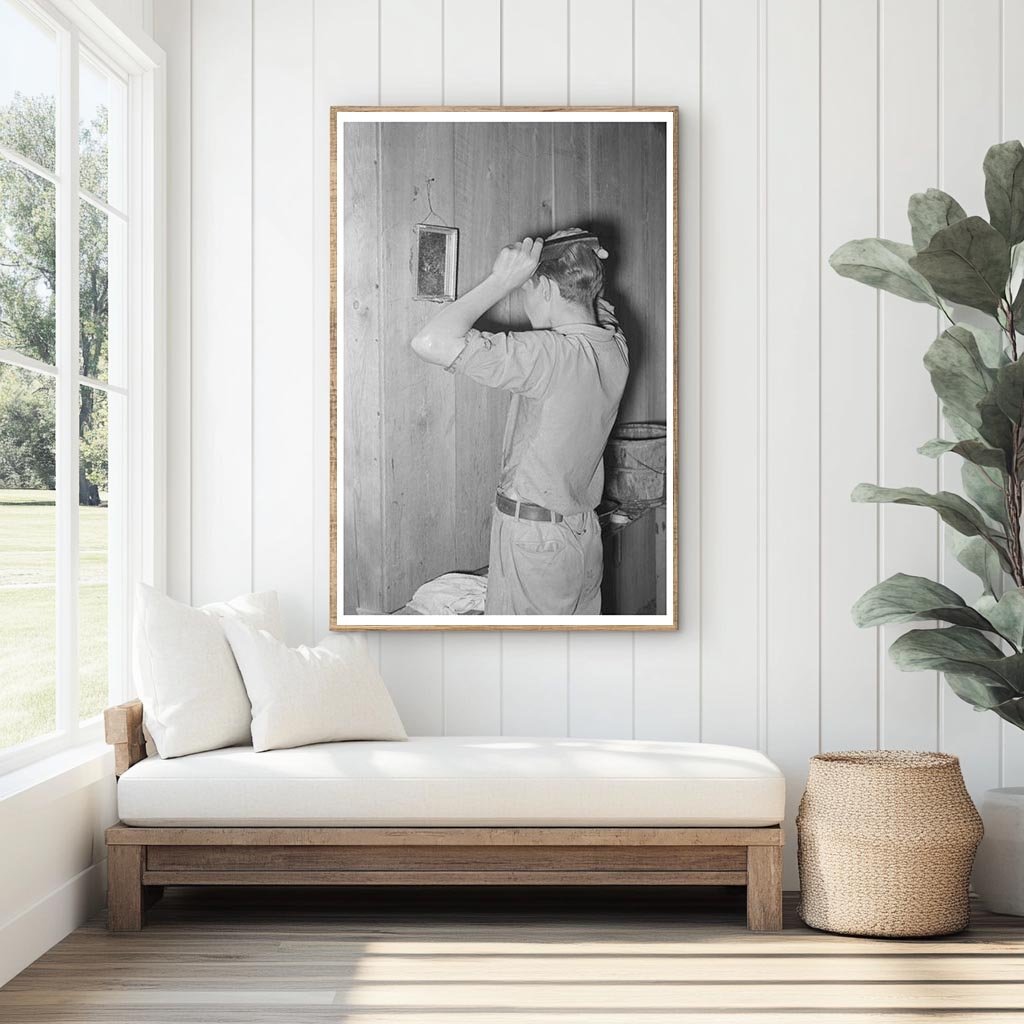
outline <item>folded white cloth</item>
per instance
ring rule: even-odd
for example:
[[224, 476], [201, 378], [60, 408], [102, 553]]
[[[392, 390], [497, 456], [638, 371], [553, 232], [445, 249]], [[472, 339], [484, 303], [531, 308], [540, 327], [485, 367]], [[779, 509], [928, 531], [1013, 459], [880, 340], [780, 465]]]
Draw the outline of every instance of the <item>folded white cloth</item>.
[[487, 582], [486, 577], [473, 574], [453, 572], [444, 574], [424, 584], [418, 588], [408, 606], [412, 610], [424, 615], [462, 615], [483, 613]]

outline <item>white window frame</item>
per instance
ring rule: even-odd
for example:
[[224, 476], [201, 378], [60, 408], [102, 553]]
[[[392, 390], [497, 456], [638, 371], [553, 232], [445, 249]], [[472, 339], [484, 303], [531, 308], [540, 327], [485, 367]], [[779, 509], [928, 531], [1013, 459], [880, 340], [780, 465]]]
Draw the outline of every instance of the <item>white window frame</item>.
[[[118, 571], [122, 607], [110, 606], [109, 616], [117, 616], [117, 649], [109, 649], [111, 704], [131, 697], [131, 623], [133, 595], [137, 581], [165, 587], [165, 264], [165, 58], [162, 50], [148, 38], [117, 25], [89, 0], [15, 0], [57, 32], [59, 60], [57, 115], [58, 144], [55, 174], [0, 146], [1, 155], [52, 181], [56, 185], [57, 259], [57, 310], [56, 367], [7, 351], [2, 361], [57, 378], [57, 628], [56, 731], [0, 753], [0, 775], [76, 746], [97, 741], [102, 735], [101, 718], [79, 722], [78, 630], [78, 448], [77, 411], [69, 422], [68, 413], [77, 410], [81, 384], [125, 395], [127, 405], [122, 497], [123, 551], [109, 560], [109, 572]], [[122, 211], [127, 224], [124, 386], [108, 385], [79, 375], [78, 268], [79, 145], [78, 140], [78, 55], [84, 47], [127, 84], [125, 197]], [[107, 205], [91, 200], [110, 216], [121, 216]]]

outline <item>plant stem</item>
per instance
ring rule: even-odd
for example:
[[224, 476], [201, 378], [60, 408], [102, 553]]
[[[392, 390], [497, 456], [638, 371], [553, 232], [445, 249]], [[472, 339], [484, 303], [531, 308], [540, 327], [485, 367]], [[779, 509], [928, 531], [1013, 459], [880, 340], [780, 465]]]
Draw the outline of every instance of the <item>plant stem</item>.
[[[1019, 588], [1024, 587], [1024, 562], [1022, 558], [1020, 538], [1021, 494], [1021, 485], [1015, 470], [1008, 474], [1005, 496], [1005, 505], [1008, 523], [1008, 553], [1010, 558], [1012, 574], [1015, 584]], [[1020, 442], [1020, 428], [1015, 426], [1013, 433], [1015, 448]]]
[[[1024, 587], [1024, 560], [1021, 549], [1021, 528], [1022, 498], [1021, 481], [1018, 468], [1018, 454], [1021, 450], [1022, 439], [1021, 420], [1024, 409], [1013, 426], [1012, 435], [1012, 450], [1007, 475], [1004, 499], [1007, 521], [1007, 534], [1008, 548], [1015, 585], [1019, 588]], [[1018, 357], [1013, 309], [1007, 305], [1007, 329], [1012, 357], [1016, 363]]]

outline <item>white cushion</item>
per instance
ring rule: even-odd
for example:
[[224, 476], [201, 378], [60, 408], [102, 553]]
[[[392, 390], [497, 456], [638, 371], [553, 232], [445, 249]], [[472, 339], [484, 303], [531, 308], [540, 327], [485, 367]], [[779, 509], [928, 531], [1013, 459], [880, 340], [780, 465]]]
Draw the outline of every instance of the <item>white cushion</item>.
[[513, 738], [411, 737], [406, 743], [366, 742], [324, 744], [258, 754], [248, 747], [214, 751], [171, 761], [145, 759], [123, 774], [117, 788], [120, 818], [129, 825], [207, 826], [441, 826], [762, 826], [778, 824], [784, 817], [785, 785], [781, 771], [761, 753], [739, 747], [654, 741]]
[[317, 646], [339, 655], [349, 657], [356, 653], [362, 656], [370, 657], [367, 641], [364, 633], [347, 631], [331, 631], [318, 641]]
[[321, 647], [291, 649], [266, 631], [255, 629], [242, 622], [225, 619], [222, 626], [235, 656], [252, 708], [252, 747], [258, 752], [330, 741], [377, 740], [406, 740], [406, 732], [363, 638], [346, 645], [344, 652], [336, 653]]
[[277, 595], [272, 592], [253, 594], [196, 609], [184, 605], [145, 585], [138, 586], [134, 630], [135, 685], [144, 706], [144, 722], [161, 757], [171, 758], [250, 742], [251, 707], [235, 660], [223, 631], [222, 620], [243, 621], [278, 636], [281, 632]]

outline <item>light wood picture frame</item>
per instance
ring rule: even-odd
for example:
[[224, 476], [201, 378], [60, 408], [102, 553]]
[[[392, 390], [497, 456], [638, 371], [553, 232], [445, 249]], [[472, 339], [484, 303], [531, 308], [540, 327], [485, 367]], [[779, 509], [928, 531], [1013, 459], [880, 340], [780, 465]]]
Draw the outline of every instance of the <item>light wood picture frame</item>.
[[[331, 107], [330, 116], [330, 601], [332, 630], [512, 629], [669, 630], [678, 629], [678, 109], [674, 107]], [[531, 399], [502, 384], [483, 387], [458, 365], [446, 369], [417, 359], [409, 343], [431, 316], [486, 278], [500, 249], [526, 236], [541, 238], [574, 227], [598, 236], [604, 253], [604, 297], [611, 301], [629, 349], [629, 373], [605, 458], [605, 494], [597, 510], [602, 546], [595, 558], [604, 564], [599, 613], [592, 602], [573, 613], [491, 612], [488, 606], [491, 519], [499, 480], [510, 407]], [[518, 346], [534, 326], [515, 291], [476, 322], [484, 345]], [[430, 288], [421, 288], [420, 237], [444, 238], [443, 273], [434, 244]], [[519, 529], [535, 504], [521, 494]], [[640, 436], [655, 438], [650, 449], [630, 449], [630, 442]], [[564, 522], [571, 527], [584, 514], [571, 508]], [[591, 527], [586, 572], [595, 560]]]

